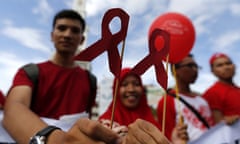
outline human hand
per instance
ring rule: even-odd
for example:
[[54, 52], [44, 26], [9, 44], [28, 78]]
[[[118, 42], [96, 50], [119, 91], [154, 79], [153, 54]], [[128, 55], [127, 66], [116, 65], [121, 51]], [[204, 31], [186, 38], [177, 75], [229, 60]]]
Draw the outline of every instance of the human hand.
[[121, 137], [126, 135], [128, 131], [128, 130], [127, 126], [121, 125], [120, 124], [116, 122], [112, 122], [112, 123], [111, 125], [111, 121], [107, 119], [100, 119], [100, 121], [99, 119], [100, 123], [104, 125], [105, 127], [110, 128], [120, 136], [121, 136]]
[[233, 115], [231, 116], [226, 116], [225, 115], [224, 120], [226, 124], [231, 125], [238, 121], [240, 117], [239, 115]]
[[105, 127], [97, 121], [86, 119], [88, 118], [81, 118], [71, 127], [69, 131], [65, 132], [58, 130], [54, 131], [48, 138], [47, 144], [55, 144], [57, 143], [60, 144], [76, 144], [80, 143], [85, 144], [119, 144], [121, 141], [120, 137], [114, 132], [108, 128]]
[[182, 144], [186, 143], [189, 139], [189, 137], [187, 131], [187, 125], [185, 124], [178, 123], [174, 129], [173, 128], [172, 136], [171, 138], [173, 143], [176, 144]]
[[136, 121], [128, 126], [128, 134], [124, 137], [123, 142], [122, 144], [170, 144], [169, 140], [159, 131], [159, 129], [152, 124], [144, 120], [138, 119]]

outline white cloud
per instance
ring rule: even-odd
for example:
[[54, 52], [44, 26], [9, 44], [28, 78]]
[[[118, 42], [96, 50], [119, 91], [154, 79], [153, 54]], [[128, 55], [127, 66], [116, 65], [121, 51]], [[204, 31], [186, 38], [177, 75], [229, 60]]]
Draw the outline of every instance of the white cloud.
[[[103, 0], [99, 1], [93, 0], [87, 0], [86, 6], [87, 14], [87, 15], [91, 17], [91, 16], [95, 16], [99, 14], [99, 12], [101, 12], [111, 8], [118, 7], [123, 9], [128, 13], [132, 15], [143, 14], [148, 8], [149, 10], [149, 5], [154, 6], [150, 9], [158, 7], [158, 9], [161, 8], [161, 1], [153, 0], [152, 1], [146, 0], [109, 0]], [[160, 5], [157, 5], [158, 4]]]
[[87, 16], [92, 17], [90, 16], [94, 16], [98, 14], [100, 13], [98, 12], [102, 12], [101, 11], [109, 6], [111, 6], [111, 5], [113, 1], [109, 0], [104, 2], [105, 1], [100, 0], [102, 1], [98, 0], [100, 1], [92, 0], [88, 0], [86, 4]]
[[196, 33], [197, 35], [201, 35], [201, 34], [209, 32], [209, 31], [205, 25], [205, 23], [212, 17], [209, 15], [201, 15], [199, 16], [195, 19], [195, 20], [193, 24], [195, 28]]
[[214, 75], [210, 72], [206, 72], [208, 73], [199, 73], [199, 75], [197, 81], [192, 85], [192, 89], [196, 91], [201, 93], [205, 92], [205, 90], [211, 86], [216, 80], [216, 76], [215, 78]]
[[17, 54], [9, 53], [2, 51], [0, 54], [1, 59], [0, 64], [4, 66], [4, 67], [8, 66], [10, 67], [19, 66], [24, 63], [24, 60], [17, 57]]
[[231, 5], [230, 6], [230, 11], [235, 15], [240, 16], [240, 4], [239, 3], [235, 3]]
[[50, 50], [48, 46], [44, 44], [42, 36], [43, 35], [41, 31], [34, 29], [26, 27], [18, 28], [20, 27], [9, 26], [5, 26], [7, 27], [3, 28], [2, 32], [4, 35], [17, 41], [24, 46], [26, 46], [28, 48], [35, 49], [46, 53], [50, 53]]
[[74, 0], [63, 0], [63, 2], [68, 8], [72, 8], [74, 3]]
[[24, 65], [30, 62], [36, 62], [43, 61], [45, 58], [35, 56], [33, 60], [30, 60], [26, 58], [20, 57], [22, 56], [17, 53], [11, 53], [3, 51], [1, 51], [0, 55], [1, 59], [0, 63], [1, 71], [1, 80], [0, 87], [2, 91], [6, 94], [12, 83], [14, 76], [18, 69], [19, 68]]
[[2, 23], [5, 25], [9, 25], [9, 26], [13, 24], [12, 20], [8, 19], [4, 19], [3, 21], [2, 19]]
[[174, 11], [179, 12], [185, 15], [193, 21], [196, 31], [197, 35], [200, 35], [205, 33], [209, 33], [209, 27], [208, 29], [209, 24], [214, 23], [217, 19], [220, 16], [230, 9], [233, 12], [237, 13], [238, 5], [232, 1], [222, 0], [210, 0], [212, 1], [206, 0], [193, 0], [195, 1], [184, 0], [178, 1], [180, 0], [172, 0], [169, 5], [168, 11]]
[[213, 48], [217, 51], [226, 51], [224, 52], [231, 50], [232, 45], [236, 42], [240, 41], [240, 30], [234, 30], [226, 32], [225, 32], [221, 35], [216, 38], [214, 42]]
[[49, 19], [52, 13], [54, 12], [50, 5], [49, 5], [47, 0], [38, 0], [38, 2], [37, 0], [38, 4], [37, 6], [33, 8], [33, 13], [36, 14], [40, 15], [40, 21], [43, 22], [48, 22]]
[[3, 51], [0, 54], [1, 59], [0, 64], [2, 70], [1, 71], [1, 80], [2, 82], [0, 83], [1, 91], [2, 89], [4, 93], [6, 93], [10, 86], [15, 73], [16, 73], [18, 67], [19, 67], [25, 63], [26, 62], [22, 60], [24, 59], [18, 58], [15, 54], [9, 53], [7, 53]]

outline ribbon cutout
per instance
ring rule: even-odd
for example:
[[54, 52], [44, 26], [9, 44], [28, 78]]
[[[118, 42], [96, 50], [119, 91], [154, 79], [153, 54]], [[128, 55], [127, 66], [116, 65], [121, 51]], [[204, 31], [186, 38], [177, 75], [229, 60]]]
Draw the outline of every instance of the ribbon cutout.
[[[162, 61], [164, 57], [168, 54], [170, 45], [170, 34], [164, 30], [158, 29], [157, 28], [153, 30], [150, 36], [149, 43], [149, 51], [150, 53], [136, 65], [134, 67], [132, 70], [134, 73], [141, 75], [152, 65], [154, 65], [155, 69], [156, 77], [157, 77], [157, 81], [166, 91], [167, 87], [167, 81], [168, 77], [163, 65]], [[160, 37], [164, 39], [164, 45], [161, 49], [157, 49], [155, 44], [158, 37], [159, 39]]]
[[[127, 32], [129, 19], [129, 15], [126, 12], [119, 8], [115, 8], [108, 10], [105, 14], [102, 21], [102, 35], [101, 39], [100, 39], [86, 49], [79, 53], [75, 58], [75, 60], [90, 61], [97, 57], [99, 55], [106, 51], [108, 52], [108, 58], [110, 70], [114, 75], [115, 77], [119, 77], [121, 68], [121, 59], [118, 50], [118, 45], [121, 41], [125, 40]], [[110, 30], [109, 25], [111, 21], [114, 17], [119, 17], [121, 21], [121, 29], [117, 32], [118, 33], [112, 34]]]

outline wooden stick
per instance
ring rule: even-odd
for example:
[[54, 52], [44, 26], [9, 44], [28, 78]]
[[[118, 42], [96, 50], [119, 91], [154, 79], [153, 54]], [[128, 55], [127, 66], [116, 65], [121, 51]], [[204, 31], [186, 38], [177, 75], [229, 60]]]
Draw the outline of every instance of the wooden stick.
[[[112, 129], [114, 118], [115, 109], [116, 105], [116, 101], [117, 93], [119, 89], [119, 79], [117, 76], [116, 83], [116, 84], [114, 88], [115, 90], [113, 98], [113, 104], [111, 117], [110, 128]], [[121, 63], [120, 61], [121, 64], [119, 65], [122, 65], [122, 61], [125, 48], [125, 40], [123, 40], [123, 42], [121, 52], [120, 59]], [[122, 68], [121, 66], [120, 71]]]
[[[162, 128], [162, 132], [164, 136], [165, 133], [165, 128], [166, 114], [166, 106], [167, 102], [166, 104], [167, 95], [166, 91], [164, 88], [164, 93], [163, 97], [164, 101], [163, 106], [163, 113]], [[169, 53], [166, 58], [166, 72], [168, 72], [169, 57]]]
[[[173, 67], [173, 73], [176, 85], [175, 83], [176, 98], [178, 103], [177, 110], [178, 108], [178, 112], [181, 118], [182, 115], [182, 114], [180, 110], [180, 100], [179, 91], [178, 84], [176, 76], [176, 69], [174, 64]], [[181, 124], [182, 122], [182, 120], [180, 119], [179, 118], [180, 122]]]
[[[176, 85], [175, 83], [175, 87], [176, 94], [177, 104], [177, 108], [178, 112], [177, 112], [179, 115], [180, 116], [178, 120], [178, 123], [182, 125], [184, 120], [183, 117], [182, 113], [180, 109], [180, 102], [179, 89], [177, 80], [176, 75], [176, 68], [174, 64], [173, 66], [172, 70], [173, 68], [173, 73]], [[182, 144], [186, 144], [187, 142], [186, 141], [182, 141]]]

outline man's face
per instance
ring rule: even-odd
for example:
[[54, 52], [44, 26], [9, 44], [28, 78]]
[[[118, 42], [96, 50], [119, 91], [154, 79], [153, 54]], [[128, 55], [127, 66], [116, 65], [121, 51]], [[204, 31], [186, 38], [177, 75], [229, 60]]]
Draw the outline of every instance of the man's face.
[[178, 67], [176, 67], [176, 76], [178, 80], [187, 84], [194, 83], [197, 78], [198, 74], [198, 70], [199, 66], [196, 63], [192, 57], [187, 57], [183, 59], [178, 65]]
[[55, 25], [51, 34], [51, 38], [57, 51], [60, 53], [72, 54], [76, 54], [75, 53], [79, 45], [80, 44], [82, 43], [84, 39], [82, 27], [81, 23], [77, 20], [65, 18], [62, 18], [57, 20]]
[[225, 80], [232, 79], [233, 75], [234, 77], [235, 71], [235, 66], [230, 59], [229, 59], [225, 57], [221, 57], [214, 60], [214, 61], [211, 68], [212, 68], [212, 71], [214, 75], [220, 79]]

